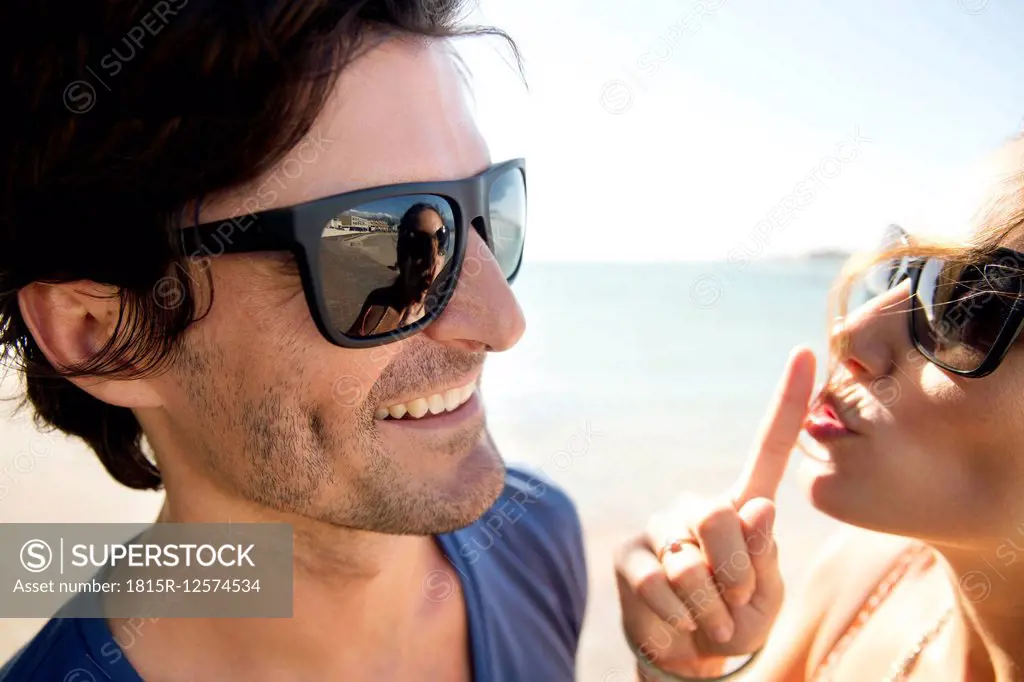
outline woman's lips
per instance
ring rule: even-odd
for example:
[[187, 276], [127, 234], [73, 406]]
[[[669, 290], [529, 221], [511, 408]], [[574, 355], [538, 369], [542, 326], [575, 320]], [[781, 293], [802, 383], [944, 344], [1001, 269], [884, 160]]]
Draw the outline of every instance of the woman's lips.
[[819, 441], [825, 441], [850, 435], [855, 433], [844, 422], [828, 397], [823, 397], [817, 401], [805, 420], [804, 429], [810, 436]]

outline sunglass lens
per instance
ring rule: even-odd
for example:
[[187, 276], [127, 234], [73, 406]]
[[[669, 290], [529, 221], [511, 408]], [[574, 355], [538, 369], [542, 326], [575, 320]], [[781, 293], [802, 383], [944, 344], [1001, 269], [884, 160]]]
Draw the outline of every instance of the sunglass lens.
[[977, 371], [982, 366], [996, 344], [1022, 291], [1022, 279], [1018, 268], [1000, 264], [970, 264], [954, 263], [931, 257], [922, 264], [912, 313], [915, 340], [923, 352], [946, 367], [963, 372]]
[[[870, 299], [880, 295], [901, 283], [908, 276], [910, 259], [905, 257], [886, 260], [871, 267], [864, 278], [864, 286], [866, 298]], [[890, 225], [884, 234], [879, 249], [881, 253], [909, 244], [909, 237], [903, 229], [896, 225]]]
[[455, 234], [453, 209], [444, 198], [432, 195], [405, 195], [364, 204], [333, 217], [323, 228], [320, 242], [319, 267], [324, 303], [329, 321], [337, 330], [352, 338], [369, 338], [394, 332], [414, 324], [431, 313], [445, 287], [443, 283], [453, 268], [448, 268], [454, 251], [450, 236]]
[[525, 177], [520, 169], [514, 168], [507, 171], [493, 181], [489, 194], [490, 210], [489, 220], [490, 226], [490, 238], [495, 259], [506, 279], [511, 279], [516, 273], [520, 264], [524, 248], [526, 221], [526, 194]]

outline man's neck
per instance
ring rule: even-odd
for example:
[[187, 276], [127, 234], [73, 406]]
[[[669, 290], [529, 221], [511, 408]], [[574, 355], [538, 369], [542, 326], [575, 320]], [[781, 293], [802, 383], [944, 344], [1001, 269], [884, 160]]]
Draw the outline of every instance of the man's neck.
[[[347, 529], [305, 519], [282, 519], [273, 514], [254, 514], [251, 507], [198, 511], [196, 505], [180, 505], [171, 497], [159, 517], [159, 522], [230, 522], [288, 521], [294, 528], [293, 618], [285, 619], [168, 620], [156, 623], [149, 632], [164, 634], [139, 639], [127, 655], [137, 668], [164, 667], [168, 658], [183, 650], [196, 651], [195, 663], [207, 677], [214, 668], [228, 670], [239, 679], [258, 679], [267, 670], [281, 671], [279, 679], [329, 679], [346, 670], [345, 679], [415, 679], [409, 671], [434, 670], [435, 679], [463, 679], [469, 676], [465, 612], [457, 576], [433, 537], [388, 535]], [[424, 584], [432, 575], [437, 583], [451, 587], [445, 599], [435, 599]], [[238, 668], [238, 661], [248, 662], [254, 668], [248, 675]], [[161, 642], [174, 644], [160, 651]]]

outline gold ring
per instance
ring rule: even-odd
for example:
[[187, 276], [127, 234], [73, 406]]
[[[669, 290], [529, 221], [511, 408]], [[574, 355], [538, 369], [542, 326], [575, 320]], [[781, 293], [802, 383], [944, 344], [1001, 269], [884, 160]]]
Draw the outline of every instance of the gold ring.
[[657, 554], [659, 561], [663, 561], [665, 553], [679, 553], [685, 545], [691, 545], [699, 549], [701, 544], [691, 536], [690, 537], [676, 538], [671, 539], [665, 542]]

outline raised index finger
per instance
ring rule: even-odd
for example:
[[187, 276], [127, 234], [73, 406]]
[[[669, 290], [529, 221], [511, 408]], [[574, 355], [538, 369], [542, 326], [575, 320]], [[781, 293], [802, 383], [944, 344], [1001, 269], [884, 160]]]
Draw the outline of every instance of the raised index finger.
[[737, 510], [749, 500], [760, 497], [774, 500], [776, 492], [785, 472], [790, 453], [795, 445], [807, 414], [815, 376], [815, 358], [813, 352], [800, 346], [792, 352], [773, 400], [759, 430], [755, 445], [733, 490], [732, 498]]

